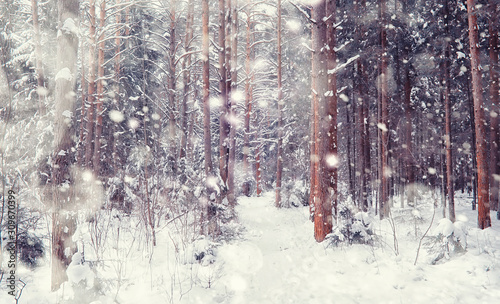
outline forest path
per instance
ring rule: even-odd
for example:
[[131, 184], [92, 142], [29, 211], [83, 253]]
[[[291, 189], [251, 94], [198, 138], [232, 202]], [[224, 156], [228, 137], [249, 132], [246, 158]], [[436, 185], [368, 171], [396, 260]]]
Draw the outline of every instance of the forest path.
[[[355, 282], [358, 278], [344, 278], [343, 273], [346, 267], [352, 268], [355, 261], [347, 259], [345, 251], [341, 251], [336, 259], [329, 255], [323, 244], [315, 243], [313, 236], [313, 224], [308, 220], [309, 214], [309, 207], [278, 209], [274, 207], [274, 192], [267, 192], [262, 197], [252, 198], [240, 197], [237, 209], [240, 221], [245, 228], [243, 240], [220, 247], [219, 256], [224, 262], [224, 275], [221, 280], [227, 291], [230, 300], [224, 303], [330, 303], [342, 303], [355, 303], [357, 297], [352, 295], [357, 291]], [[365, 251], [366, 256], [370, 256], [369, 252]]]
[[[223, 265], [219, 280], [215, 284], [213, 303], [234, 304], [278, 304], [285, 303], [304, 304], [357, 303], [486, 303], [500, 295], [499, 289], [500, 277], [490, 271], [498, 262], [486, 260], [471, 248], [471, 254], [457, 257], [441, 265], [430, 265], [424, 261], [425, 254], [421, 251], [421, 261], [417, 266], [413, 265], [417, 244], [412, 236], [400, 235], [400, 255], [395, 256], [391, 248], [392, 236], [387, 236], [389, 226], [378, 223], [376, 229], [381, 239], [375, 246], [365, 245], [342, 245], [336, 248], [326, 248], [326, 243], [316, 243], [313, 236], [313, 223], [308, 219], [309, 207], [278, 209], [274, 207], [274, 192], [269, 192], [260, 197], [240, 197], [237, 210], [241, 224], [246, 228], [241, 239], [221, 246], [217, 254], [217, 259]], [[406, 230], [411, 231], [409, 223]]]
[[312, 224], [307, 219], [307, 208], [280, 209], [274, 208], [274, 192], [269, 192], [260, 197], [240, 197], [237, 209], [240, 222], [246, 229], [243, 236], [243, 241], [221, 247], [219, 254], [225, 261], [225, 274], [224, 281], [232, 291], [231, 303], [291, 303], [291, 292], [304, 282], [295, 275], [305, 262], [303, 254], [310, 251], [303, 248], [317, 245], [311, 240]]

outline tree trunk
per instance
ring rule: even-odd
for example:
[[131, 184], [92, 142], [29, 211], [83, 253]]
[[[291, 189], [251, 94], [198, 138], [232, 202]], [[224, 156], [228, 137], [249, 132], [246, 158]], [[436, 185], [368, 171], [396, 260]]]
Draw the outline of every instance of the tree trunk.
[[380, 115], [379, 119], [380, 147], [380, 171], [379, 173], [381, 185], [380, 189], [379, 210], [379, 214], [381, 219], [389, 215], [388, 192], [388, 177], [390, 177], [390, 171], [388, 167], [388, 131], [389, 127], [388, 120], [388, 92], [387, 69], [387, 46], [386, 27], [387, 23], [386, 18], [386, 0], [380, 0], [379, 4], [381, 25], [380, 27], [381, 51], [380, 68], [381, 66], [380, 77]]
[[330, 199], [330, 190], [333, 180], [331, 172], [337, 156], [327, 154], [332, 147], [333, 136], [327, 136], [327, 132], [332, 128], [332, 119], [329, 119], [328, 114], [331, 110], [331, 105], [327, 104], [326, 95], [335, 95], [336, 93], [327, 93], [329, 88], [327, 71], [328, 57], [325, 46], [328, 44], [327, 33], [327, 20], [326, 15], [327, 7], [334, 10], [330, 1], [328, 7], [325, 0], [314, 3], [312, 10], [312, 19], [316, 21], [313, 25], [313, 32], [312, 47], [313, 51], [312, 68], [313, 85], [312, 91], [314, 106], [314, 136], [315, 140], [314, 149], [314, 153], [311, 157], [315, 168], [314, 173], [316, 175], [310, 178], [314, 183], [312, 188], [313, 192], [314, 216], [314, 234], [316, 241], [321, 242], [332, 229], [332, 207]]
[[[405, 132], [405, 143], [406, 147], [405, 152], [406, 181], [407, 187], [407, 198], [409, 206], [414, 206], [415, 202], [416, 189], [415, 178], [415, 169], [413, 145], [412, 136], [412, 116], [413, 108], [411, 104], [411, 85], [410, 70], [409, 63], [406, 63], [404, 69], [405, 76], [404, 89], [404, 94], [405, 116], [406, 121]], [[405, 49], [405, 53], [404, 60], [408, 60], [408, 51], [409, 50]]]
[[491, 226], [489, 194], [488, 166], [486, 156], [486, 147], [485, 124], [486, 124], [483, 103], [479, 50], [478, 30], [476, 8], [474, 0], [467, 0], [468, 19], [469, 27], [469, 38], [471, 65], [475, 121], [476, 147], [477, 172], [478, 176], [478, 224], [479, 228], [484, 229]]
[[72, 139], [73, 129], [72, 121], [67, 121], [66, 113], [74, 113], [75, 98], [72, 93], [75, 87], [77, 55], [78, 49], [78, 34], [72, 31], [72, 26], [76, 26], [79, 12], [79, 0], [58, 1], [58, 26], [60, 34], [57, 40], [57, 68], [55, 92], [54, 150], [52, 174], [54, 210], [52, 220], [52, 257], [51, 290], [56, 291], [63, 282], [67, 280], [66, 271], [67, 267], [71, 261], [72, 254], [76, 251], [75, 245], [72, 240], [72, 236], [76, 229], [76, 223], [70, 209], [74, 204], [71, 189], [66, 189], [67, 185], [72, 188], [71, 167], [73, 160], [73, 154], [74, 143]]
[[[236, 101], [231, 94], [230, 97], [231, 104], [229, 110], [232, 123], [229, 135], [229, 147], [230, 147], [228, 163], [228, 199], [230, 206], [234, 206], [236, 203], [235, 174], [236, 150], [236, 126], [234, 122], [236, 118]], [[237, 46], [238, 22], [238, 0], [227, 0], [230, 1], [234, 1], [232, 8], [232, 16], [230, 25], [232, 34], [231, 41], [231, 46], [230, 61], [231, 59], [230, 81], [229, 85], [232, 95], [237, 89], [237, 57], [238, 53]]]
[[219, 162], [219, 169], [224, 188], [227, 187], [227, 175], [228, 165], [229, 149], [228, 139], [229, 135], [228, 110], [227, 85], [226, 56], [226, 13], [225, 0], [219, 0], [219, 34], [218, 39], [219, 61], [220, 81], [219, 83], [220, 97], [222, 105], [220, 111], [219, 124], [220, 122]]
[[[314, 50], [311, 53], [311, 92], [312, 96], [311, 101], [310, 128], [309, 138], [310, 140], [310, 189], [309, 198], [310, 218], [314, 223], [315, 213], [315, 198], [317, 194], [318, 178], [317, 180], [318, 166], [319, 159], [317, 153], [316, 155], [317, 130], [316, 107], [318, 103], [317, 98], [317, 93], [316, 89], [317, 85], [317, 80], [318, 76], [316, 71], [317, 67], [316, 59]], [[312, 47], [314, 48], [314, 42], [318, 33], [313, 25], [311, 28], [311, 35]]]
[[499, 196], [499, 183], [498, 179], [500, 174], [499, 157], [499, 127], [498, 116], [500, 108], [498, 67], [498, 15], [497, 8], [498, 2], [494, 0], [490, 0], [489, 38], [489, 52], [490, 66], [489, 70], [490, 82], [490, 98], [492, 105], [492, 111], [490, 117], [491, 126], [490, 137], [490, 161], [491, 167], [490, 182], [491, 191], [490, 195], [491, 205], [491, 209], [497, 211], [497, 218], [500, 219]]
[[179, 158], [182, 167], [185, 167], [186, 157], [187, 138], [188, 128], [188, 118], [187, 111], [189, 99], [189, 94], [191, 83], [191, 68], [192, 58], [189, 54], [191, 51], [191, 43], [193, 39], [194, 4], [192, 0], [188, 0], [187, 6], [188, 10], [186, 20], [186, 32], [184, 44], [184, 49], [187, 54], [183, 60], [183, 98], [182, 100], [180, 117], [181, 135]]
[[[446, 165], [447, 193], [449, 212], [449, 218], [453, 223], [455, 220], [454, 193], [453, 163], [452, 160], [452, 146], [451, 142], [452, 138], [451, 131], [451, 112], [450, 89], [450, 58], [451, 50], [450, 43], [446, 40], [444, 71], [444, 83], [445, 119], [445, 135], [446, 157]], [[445, 0], [445, 30], [448, 37], [449, 34], [449, 23], [450, 13], [448, 0]]]
[[[470, 121], [470, 125], [472, 136], [472, 141], [471, 145], [472, 149], [472, 172], [471, 176], [470, 181], [472, 187], [473, 197], [472, 206], [472, 210], [476, 210], [477, 200], [477, 179], [478, 181], [477, 174], [477, 163], [475, 155], [477, 154], [476, 147], [476, 134], [474, 130], [475, 126], [474, 102], [474, 101], [471, 95], [470, 88], [470, 81], [471, 77], [469, 75], [467, 83], [467, 98], [469, 109]], [[470, 75], [470, 70], [469, 73]]]
[[[118, 27], [115, 34], [116, 35], [115, 40], [115, 72], [114, 79], [115, 83], [114, 94], [114, 98], [113, 102], [115, 110], [119, 110], [120, 93], [121, 61], [121, 37], [121, 32]], [[109, 137], [112, 148], [112, 152], [110, 161], [114, 172], [112, 173], [116, 173], [117, 164], [119, 163], [119, 156], [117, 152], [117, 147], [116, 143], [117, 139], [115, 136], [116, 124], [112, 124], [112, 130]], [[122, 20], [120, 5], [121, 5], [120, 0], [116, 0], [116, 5], [118, 6], [118, 10], [116, 14], [116, 25], [118, 26], [121, 24]]]
[[[326, 188], [322, 191], [327, 191], [324, 199], [322, 212], [327, 221], [324, 225], [324, 236], [332, 231], [332, 203], [335, 216], [337, 216], [338, 178], [337, 127], [337, 91], [336, 74], [332, 72], [336, 66], [336, 32], [335, 28], [336, 14], [336, 0], [326, 0], [326, 39], [327, 47], [326, 55], [327, 65], [326, 78], [327, 82], [326, 107], [326, 118], [328, 130], [321, 131], [326, 138], [326, 154], [322, 157], [326, 159], [323, 164], [324, 168], [324, 173], [326, 180]], [[349, 168], [351, 168], [349, 158], [348, 163]]]
[[281, 198], [282, 176], [282, 170], [283, 150], [282, 146], [283, 142], [283, 107], [282, 80], [282, 48], [281, 44], [282, 38], [282, 33], [281, 29], [282, 25], [281, 4], [281, 0], [278, 0], [277, 7], [278, 14], [277, 27], [277, 81], [278, 97], [277, 101], [278, 113], [278, 128], [277, 151], [277, 164], [276, 187], [276, 192], [275, 207], [281, 207]]
[[247, 14], [246, 41], [245, 71], [246, 76], [245, 85], [245, 102], [244, 125], [244, 137], [243, 156], [244, 178], [243, 189], [243, 194], [250, 197], [250, 175], [249, 171], [250, 137], [250, 129], [251, 107], [251, 97], [252, 93], [251, 82], [252, 76], [251, 78], [252, 71], [251, 67], [252, 43], [252, 29], [251, 25], [252, 23], [251, 16], [249, 8], [246, 14]]
[[95, 132], [94, 149], [93, 168], [96, 176], [101, 176], [100, 168], [101, 154], [101, 146], [103, 123], [103, 119], [102, 115], [103, 109], [103, 97], [104, 88], [103, 83], [104, 79], [104, 34], [105, 20], [106, 2], [105, 0], [101, 0], [100, 15], [100, 24], [101, 34], [99, 38], [98, 63], [97, 97], [96, 104], [96, 119]]
[[95, 70], [95, 64], [96, 36], [96, 27], [95, 4], [95, 0], [89, 0], [89, 22], [90, 26], [89, 31], [89, 69], [88, 92], [88, 103], [87, 122], [86, 143], [84, 147], [85, 149], [85, 165], [88, 169], [92, 167], [92, 163], [94, 132], [93, 134], [94, 126], [94, 118], [95, 85], [95, 77], [96, 79]]
[[[86, 114], [86, 101], [88, 97], [85, 93], [86, 89], [88, 93], [88, 88], [86, 88], [85, 67], [84, 59], [85, 59], [84, 55], [85, 49], [84, 43], [80, 43], [80, 49], [81, 57], [80, 61], [81, 67], [81, 84], [80, 82], [81, 90], [81, 104], [79, 133], [79, 137], [77, 145], [77, 163], [80, 168], [85, 166], [84, 162], [85, 156], [85, 142], [84, 144], [86, 129], [86, 122], [85, 118]], [[79, 23], [82, 24], [82, 22]]]
[[208, 200], [205, 208], [206, 220], [208, 227], [207, 233], [210, 234], [213, 232], [211, 227], [215, 216], [211, 195], [215, 190], [210, 180], [213, 179], [213, 168], [211, 148], [210, 114], [210, 106], [209, 99], [210, 87], [209, 68], [210, 64], [209, 59], [209, 0], [202, 0], [202, 51], [203, 73], [203, 111], [204, 115], [203, 120], [204, 142], [204, 153], [205, 161], [204, 163], [207, 189], [207, 196]]
[[210, 90], [209, 67], [210, 63], [209, 62], [209, 9], [208, 0], [202, 0], [202, 21], [203, 25], [202, 46], [203, 78], [203, 101], [204, 109], [203, 107], [204, 116], [203, 120], [204, 124], [204, 144], [205, 166], [205, 173], [207, 178], [213, 174], [213, 168], [211, 152], [211, 143], [210, 120], [210, 109], [209, 96]]
[[176, 117], [175, 113], [176, 103], [176, 65], [175, 67], [176, 59], [175, 57], [176, 51], [176, 0], [173, 0], [171, 4], [170, 19], [170, 23], [169, 54], [169, 62], [168, 89], [169, 111], [169, 143], [170, 147], [169, 156], [170, 167], [171, 167], [174, 175], [177, 169], [176, 152]]

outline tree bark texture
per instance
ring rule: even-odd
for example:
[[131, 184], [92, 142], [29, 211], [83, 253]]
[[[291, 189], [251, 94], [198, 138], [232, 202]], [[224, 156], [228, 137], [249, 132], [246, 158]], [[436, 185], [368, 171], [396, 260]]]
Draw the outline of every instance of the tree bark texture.
[[312, 179], [313, 183], [312, 189], [313, 193], [312, 202], [314, 206], [314, 234], [316, 241], [321, 242], [332, 229], [332, 208], [328, 190], [330, 181], [327, 166], [327, 162], [331, 162], [331, 155], [327, 155], [329, 141], [327, 133], [329, 132], [331, 118], [328, 117], [326, 96], [329, 88], [328, 81], [327, 64], [328, 56], [326, 52], [326, 46], [328, 42], [327, 38], [326, 7], [327, 9], [326, 0], [322, 0], [315, 4], [312, 9], [313, 29], [312, 50], [313, 48], [312, 61], [312, 72], [313, 84], [312, 91], [313, 101], [314, 149], [311, 158], [314, 168]]
[[229, 146], [228, 141], [230, 128], [228, 118], [227, 78], [226, 61], [226, 11], [225, 0], [219, 0], [219, 33], [218, 40], [219, 62], [219, 67], [220, 79], [219, 86], [221, 103], [222, 103], [219, 119], [220, 126], [219, 129], [220, 134], [219, 151], [219, 167], [220, 175], [225, 188], [227, 185], [227, 176], [229, 152]]
[[[326, 50], [327, 70], [327, 76], [326, 107], [325, 119], [327, 122], [327, 129], [322, 133], [326, 139], [326, 154], [323, 162], [326, 187], [324, 200], [329, 202], [324, 211], [325, 216], [331, 220], [332, 214], [331, 205], [333, 203], [334, 213], [337, 217], [338, 177], [337, 132], [337, 90], [336, 73], [332, 73], [336, 66], [336, 32], [335, 28], [336, 16], [336, 0], [326, 0], [326, 34], [327, 46]], [[332, 229], [331, 222], [325, 226], [327, 231]], [[350, 159], [348, 163], [350, 168]]]
[[100, 25], [99, 23], [101, 33], [99, 37], [98, 50], [98, 73], [97, 88], [96, 111], [95, 137], [94, 142], [94, 147], [93, 168], [96, 176], [101, 176], [100, 168], [101, 156], [101, 145], [103, 125], [103, 115], [104, 81], [104, 34], [106, 6], [106, 0], [101, 0], [100, 13]]
[[168, 60], [169, 62], [168, 88], [169, 112], [169, 140], [170, 150], [169, 161], [174, 174], [177, 170], [176, 139], [176, 115], [175, 111], [176, 107], [176, 52], [177, 48], [176, 31], [176, 0], [173, 0], [171, 4], [170, 17], [170, 26], [169, 31], [170, 31]]
[[246, 76], [245, 83], [245, 99], [244, 122], [244, 134], [243, 157], [244, 178], [243, 189], [243, 194], [250, 197], [250, 179], [251, 181], [249, 159], [250, 149], [250, 120], [251, 116], [252, 94], [252, 71], [251, 67], [252, 53], [252, 43], [253, 43], [251, 11], [248, 8], [246, 12], [247, 17], [246, 22], [246, 33], [245, 72]]
[[180, 111], [180, 115], [181, 137], [179, 159], [181, 163], [185, 163], [186, 159], [187, 138], [188, 128], [188, 119], [187, 110], [188, 106], [191, 83], [191, 72], [192, 57], [188, 54], [191, 52], [192, 48], [191, 44], [193, 39], [193, 32], [194, 10], [193, 0], [188, 0], [187, 6], [188, 10], [186, 20], [186, 32], [184, 44], [184, 49], [187, 54], [184, 58], [183, 63], [183, 97]]
[[380, 115], [379, 119], [380, 149], [380, 169], [379, 173], [381, 186], [380, 189], [381, 193], [379, 195], [379, 214], [381, 219], [389, 215], [388, 192], [388, 179], [390, 176], [390, 170], [388, 166], [388, 131], [389, 127], [388, 118], [388, 96], [387, 65], [388, 63], [386, 27], [387, 23], [386, 18], [386, 0], [380, 0], [379, 4], [380, 14], [380, 21], [381, 25], [380, 30], [381, 48], [380, 69]]
[[277, 150], [277, 163], [276, 186], [276, 191], [275, 206], [280, 208], [281, 204], [282, 171], [283, 147], [282, 149], [283, 141], [283, 106], [282, 77], [282, 30], [281, 31], [282, 23], [281, 4], [281, 0], [278, 0], [277, 7], [278, 12], [277, 29], [277, 84], [278, 96], [277, 100], [278, 116], [278, 127]]
[[94, 138], [94, 128], [95, 96], [96, 82], [95, 84], [96, 76], [95, 72], [96, 60], [96, 27], [95, 4], [95, 0], [89, 0], [89, 5], [89, 64], [88, 97], [87, 125], [85, 145], [81, 146], [85, 149], [85, 165], [88, 169], [92, 167], [93, 146]]
[[[454, 180], [453, 173], [452, 150], [451, 118], [450, 81], [450, 56], [451, 50], [450, 43], [446, 41], [444, 69], [444, 87], [445, 115], [445, 136], [446, 158], [446, 165], [447, 193], [449, 216], [450, 221], [455, 222], [454, 192]], [[448, 0], [445, 0], [445, 30], [448, 36], [449, 32], [449, 27], [450, 13]]]
[[477, 12], [474, 0], [467, 0], [468, 19], [469, 27], [469, 38], [471, 65], [471, 69], [474, 105], [475, 127], [475, 139], [478, 183], [478, 224], [479, 228], [484, 229], [491, 226], [490, 211], [489, 190], [488, 166], [486, 157], [487, 145], [485, 131], [485, 117], [483, 105], [479, 49], [478, 29], [477, 20]]
[[498, 61], [499, 48], [498, 43], [498, 1], [490, 0], [489, 39], [489, 56], [490, 66], [489, 70], [490, 82], [489, 92], [492, 105], [492, 111], [490, 117], [491, 128], [490, 133], [490, 170], [491, 168], [490, 180], [491, 194], [490, 192], [491, 209], [497, 211], [497, 218], [500, 218], [499, 197], [499, 183], [498, 179], [500, 178], [499, 151], [499, 145], [500, 141], [498, 116], [500, 112], [499, 83], [498, 70], [499, 66]]
[[236, 119], [236, 101], [233, 96], [237, 89], [237, 58], [238, 52], [237, 45], [238, 23], [238, 0], [227, 0], [235, 2], [232, 5], [232, 9], [229, 27], [231, 28], [231, 50], [229, 58], [231, 63], [229, 87], [231, 92], [230, 96], [230, 101], [229, 114], [233, 123], [230, 125], [229, 142], [230, 151], [229, 149], [228, 170], [228, 199], [230, 206], [234, 207], [236, 203], [235, 174], [236, 152], [236, 126], [234, 123]]

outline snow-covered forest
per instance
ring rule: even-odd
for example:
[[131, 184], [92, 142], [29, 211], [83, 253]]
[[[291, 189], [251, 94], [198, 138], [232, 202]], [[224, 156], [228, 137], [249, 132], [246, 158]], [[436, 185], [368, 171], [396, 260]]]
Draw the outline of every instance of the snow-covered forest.
[[500, 209], [499, 54], [500, 0], [65, 0], [0, 0], [0, 172], [2, 180], [0, 222], [0, 303], [74, 303], [78, 304], [139, 303], [493, 303], [500, 299]]

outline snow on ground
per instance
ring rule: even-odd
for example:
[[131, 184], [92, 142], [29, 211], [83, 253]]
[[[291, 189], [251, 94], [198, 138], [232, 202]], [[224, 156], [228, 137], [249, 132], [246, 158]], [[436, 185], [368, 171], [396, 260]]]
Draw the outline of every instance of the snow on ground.
[[[451, 253], [432, 265], [432, 261], [437, 255], [436, 251], [428, 252], [429, 245], [422, 245], [416, 266], [414, 263], [420, 239], [431, 222], [434, 201], [430, 195], [424, 196], [419, 200], [418, 209], [393, 207], [392, 214], [396, 229], [397, 242], [389, 220], [374, 220], [372, 225], [375, 235], [373, 244], [341, 244], [336, 247], [326, 242], [318, 244], [313, 239], [313, 224], [308, 220], [309, 207], [275, 209], [273, 204], [274, 193], [270, 192], [260, 197], [240, 197], [237, 210], [244, 233], [234, 239], [216, 244], [198, 236], [195, 242], [189, 241], [189, 232], [184, 230], [158, 229], [157, 237], [158, 247], [144, 246], [144, 233], [133, 219], [122, 219], [119, 226], [114, 222], [110, 223], [108, 238], [109, 246], [101, 253], [104, 267], [93, 269], [96, 277], [92, 279], [87, 267], [77, 265], [71, 268], [70, 277], [81, 279], [85, 273], [88, 281], [98, 281], [102, 295], [94, 294], [84, 284], [80, 290], [67, 287], [63, 293], [50, 293], [50, 265], [48, 259], [33, 272], [21, 267], [19, 274], [27, 283], [19, 303], [87, 303], [97, 304], [176, 303], [188, 304], [203, 303], [239, 304], [322, 303], [497, 303], [500, 293], [500, 222], [494, 219], [492, 228], [482, 231], [476, 228], [476, 213], [470, 209], [471, 198], [465, 195], [457, 195], [457, 221], [455, 225], [442, 220], [441, 207], [436, 209], [434, 222], [427, 236], [440, 232], [463, 231], [468, 235], [466, 253]], [[0, 303], [15, 303], [1, 282]], [[94, 259], [87, 247], [86, 259]], [[91, 233], [85, 230], [83, 236]]]
[[[211, 293], [186, 295], [182, 303], [278, 303], [495, 303], [500, 296], [500, 237], [498, 221], [494, 221], [495, 227], [483, 231], [470, 227], [467, 252], [435, 265], [429, 263], [431, 256], [422, 247], [416, 267], [414, 263], [419, 239], [414, 236], [414, 221], [397, 222], [399, 254], [395, 255], [393, 234], [387, 220], [377, 223], [376, 233], [381, 238], [372, 245], [343, 245], [336, 247], [316, 243], [312, 237], [313, 225], [308, 219], [308, 207], [278, 210], [273, 205], [274, 193], [268, 193], [260, 198], [240, 198], [238, 209], [240, 220], [246, 229], [243, 239], [221, 247], [216, 258], [224, 263], [223, 275], [216, 283]], [[457, 206], [457, 213], [461, 219], [469, 218], [468, 226], [476, 226], [475, 215], [466, 204]], [[437, 210], [433, 226], [437, 226], [441, 210]], [[426, 231], [430, 218], [417, 229]]]

